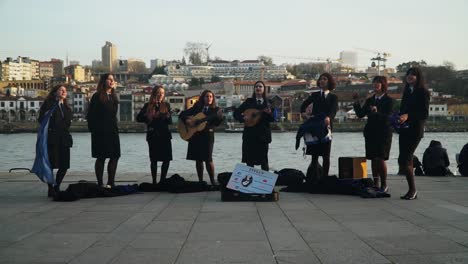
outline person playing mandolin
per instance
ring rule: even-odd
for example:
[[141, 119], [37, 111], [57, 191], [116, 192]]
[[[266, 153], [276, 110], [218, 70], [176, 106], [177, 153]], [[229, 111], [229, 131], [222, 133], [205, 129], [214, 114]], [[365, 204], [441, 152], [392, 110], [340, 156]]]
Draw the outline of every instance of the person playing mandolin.
[[234, 113], [234, 118], [244, 124], [242, 150], [242, 162], [246, 163], [249, 166], [261, 165], [261, 169], [267, 171], [269, 170], [268, 156], [269, 145], [272, 141], [271, 134], [270, 122], [274, 121], [273, 115], [270, 107], [271, 103], [267, 98], [265, 84], [261, 81], [257, 81], [254, 85], [254, 90], [252, 97], [248, 98], [238, 107]]
[[188, 140], [188, 147], [186, 160], [196, 160], [196, 168], [198, 177], [200, 182], [203, 181], [203, 172], [204, 174], [203, 162], [204, 162], [212, 185], [216, 184], [214, 179], [215, 171], [212, 155], [214, 142], [214, 127], [219, 126], [223, 119], [222, 109], [217, 107], [214, 93], [209, 90], [204, 90], [200, 96], [200, 98], [193, 106], [193, 107], [182, 112], [178, 117], [190, 128], [200, 126], [204, 126], [203, 130], [195, 132]]

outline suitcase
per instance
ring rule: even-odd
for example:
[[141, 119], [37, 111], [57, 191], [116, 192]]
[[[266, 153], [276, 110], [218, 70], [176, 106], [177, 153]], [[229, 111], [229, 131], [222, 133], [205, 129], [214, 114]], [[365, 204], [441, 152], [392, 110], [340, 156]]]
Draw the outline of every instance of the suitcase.
[[221, 188], [221, 200], [224, 201], [254, 201], [258, 202], [265, 201], [265, 202], [272, 201], [278, 201], [279, 199], [279, 193], [275, 191], [272, 192], [274, 193], [268, 194], [244, 193], [229, 189], [225, 188]]
[[367, 167], [366, 158], [364, 157], [340, 157], [338, 161], [339, 163], [339, 178], [342, 179], [359, 179], [368, 178], [367, 173]]

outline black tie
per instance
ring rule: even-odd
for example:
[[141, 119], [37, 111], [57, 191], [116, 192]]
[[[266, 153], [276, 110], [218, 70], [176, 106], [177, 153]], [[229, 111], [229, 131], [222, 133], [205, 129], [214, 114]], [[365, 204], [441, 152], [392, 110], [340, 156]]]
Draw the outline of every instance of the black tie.
[[321, 95], [323, 96], [321, 96], [323, 101], [325, 101], [325, 93], [323, 91]]
[[261, 100], [257, 100], [257, 104], [260, 105], [262, 104], [262, 101]]
[[208, 107], [204, 107], [204, 108], [203, 112], [206, 113], [208, 112]]
[[64, 116], [64, 112], [63, 103], [60, 103], [59, 106], [60, 111], [63, 119]]

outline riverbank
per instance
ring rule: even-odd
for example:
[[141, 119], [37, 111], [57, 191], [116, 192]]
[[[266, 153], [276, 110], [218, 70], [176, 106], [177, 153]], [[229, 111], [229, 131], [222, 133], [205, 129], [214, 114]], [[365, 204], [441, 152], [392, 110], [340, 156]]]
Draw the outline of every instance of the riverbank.
[[[468, 122], [460, 121], [429, 121], [426, 125], [426, 132], [468, 132]], [[33, 133], [37, 132], [39, 124], [35, 122], [11, 122], [13, 123], [0, 122], [0, 134], [17, 133]], [[362, 132], [366, 121], [357, 121], [355, 122], [338, 122], [334, 123], [334, 132]], [[146, 127], [144, 124], [135, 122], [119, 122], [119, 128], [121, 133], [141, 133], [145, 132]], [[301, 123], [291, 123], [286, 122], [282, 123], [272, 123], [271, 125], [273, 132], [297, 131], [297, 130]], [[89, 132], [87, 126], [87, 122], [73, 122], [70, 131], [73, 132]], [[236, 124], [234, 128], [236, 128], [234, 131], [232, 127], [226, 131], [228, 127], [227, 125], [222, 125], [217, 128], [217, 132], [242, 132], [242, 124]], [[177, 132], [177, 125], [174, 124], [170, 127], [173, 132]]]
[[[17, 172], [13, 173], [0, 173], [0, 263], [175, 263], [179, 264], [218, 263], [312, 263], [468, 263], [468, 257], [468, 180], [461, 177], [418, 177], [417, 184], [419, 193], [417, 201], [405, 201], [398, 198], [407, 188], [404, 177], [390, 175], [389, 180], [391, 198], [365, 199], [356, 196], [281, 192], [279, 202], [221, 202], [219, 191], [181, 194], [165, 193], [143, 193], [119, 197], [87, 199], [69, 203], [53, 202], [46, 197], [46, 186], [38, 180], [36, 176], [28, 173]], [[151, 181], [150, 173], [118, 173], [117, 184], [124, 185]], [[87, 172], [69, 172], [66, 176], [62, 188], [81, 180], [95, 181], [94, 174]], [[180, 175], [189, 180], [196, 180], [197, 176], [193, 173]]]

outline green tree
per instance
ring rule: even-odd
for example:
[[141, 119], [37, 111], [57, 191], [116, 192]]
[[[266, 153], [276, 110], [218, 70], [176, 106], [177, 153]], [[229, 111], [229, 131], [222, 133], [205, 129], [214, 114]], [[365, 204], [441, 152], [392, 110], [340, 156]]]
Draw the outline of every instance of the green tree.
[[190, 87], [196, 87], [200, 86], [200, 83], [198, 78], [191, 78], [189, 85], [190, 83]]
[[213, 75], [211, 78], [211, 82], [213, 83], [222, 81], [222, 80], [219, 76]]
[[398, 72], [406, 72], [409, 68], [414, 67], [422, 67], [427, 66], [427, 63], [423, 60], [419, 61], [412, 61], [403, 63], [396, 66], [397, 73]]

